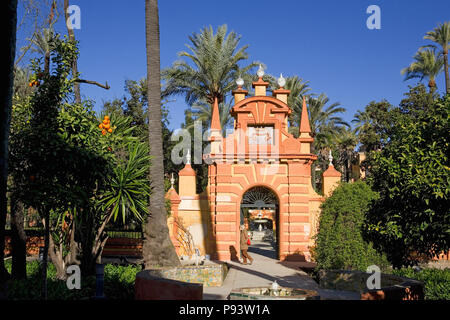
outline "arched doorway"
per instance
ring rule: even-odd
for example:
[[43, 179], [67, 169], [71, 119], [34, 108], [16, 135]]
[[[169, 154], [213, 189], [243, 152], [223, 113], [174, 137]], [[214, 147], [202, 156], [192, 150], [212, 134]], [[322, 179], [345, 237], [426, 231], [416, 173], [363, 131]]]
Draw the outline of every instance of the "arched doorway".
[[240, 224], [245, 224], [248, 229], [252, 234], [253, 240], [271, 243], [275, 250], [275, 257], [279, 258], [279, 236], [280, 232], [279, 223], [279, 203], [278, 198], [273, 191], [266, 187], [260, 186], [256, 186], [248, 190], [243, 194], [240, 209]]

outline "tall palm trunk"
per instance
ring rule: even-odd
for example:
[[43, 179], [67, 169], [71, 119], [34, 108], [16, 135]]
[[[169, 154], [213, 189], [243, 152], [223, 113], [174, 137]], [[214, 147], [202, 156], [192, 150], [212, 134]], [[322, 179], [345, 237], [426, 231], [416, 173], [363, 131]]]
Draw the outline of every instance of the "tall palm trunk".
[[168, 266], [179, 265], [180, 263], [170, 238], [167, 223], [167, 215], [165, 207], [164, 172], [161, 115], [160, 59], [159, 19], [158, 10], [158, 0], [145, 0], [146, 33], [147, 68], [148, 90], [149, 141], [151, 145], [150, 149], [151, 161], [150, 173], [151, 187], [150, 203], [149, 207], [150, 215], [147, 221], [145, 231], [145, 239], [143, 249], [144, 260], [146, 269], [153, 265]]
[[445, 48], [443, 53], [444, 57], [444, 64], [445, 78], [446, 90], [446, 94], [450, 94], [450, 81], [449, 72], [448, 55], [448, 50], [446, 49]]
[[13, 88], [14, 66], [16, 43], [17, 13], [17, 0], [12, 0], [8, 1], [1, 1], [0, 10], [0, 40], [5, 56], [1, 64], [0, 75], [3, 80], [0, 89], [0, 300], [4, 292], [4, 284], [9, 275], [5, 268], [4, 263], [5, 228], [6, 224], [7, 202], [7, 188], [8, 166], [8, 143], [10, 128], [11, 113]]

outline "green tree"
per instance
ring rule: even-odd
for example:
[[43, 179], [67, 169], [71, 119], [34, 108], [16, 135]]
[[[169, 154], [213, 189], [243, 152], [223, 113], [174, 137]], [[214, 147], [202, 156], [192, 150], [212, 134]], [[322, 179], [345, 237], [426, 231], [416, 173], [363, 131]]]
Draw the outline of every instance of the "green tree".
[[367, 267], [371, 265], [376, 265], [382, 268], [386, 268], [388, 263], [385, 257], [374, 249], [373, 244], [364, 239], [366, 216], [372, 202], [378, 198], [378, 194], [372, 190], [366, 183], [359, 181], [354, 183], [342, 183], [323, 204], [319, 224], [318, 232], [316, 236], [316, 244], [313, 250], [313, 256], [317, 264], [317, 269], [348, 269], [366, 271]]
[[[41, 84], [30, 99], [31, 111], [29, 126], [25, 126], [21, 135], [16, 138], [16, 152], [10, 153], [15, 156], [14, 162], [18, 171], [15, 172], [14, 192], [22, 202], [37, 209], [44, 221], [45, 229], [45, 239], [43, 269], [43, 297], [46, 298], [46, 271], [50, 232], [50, 215], [52, 211], [67, 206], [72, 202], [83, 201], [73, 184], [73, 178], [79, 179], [77, 175], [73, 176], [81, 166], [83, 170], [79, 173], [83, 174], [85, 160], [86, 153], [81, 153], [79, 149], [75, 149], [65, 143], [60, 135], [58, 123], [58, 111], [61, 107], [63, 99], [70, 91], [71, 80], [69, 79], [70, 67], [73, 57], [77, 55], [76, 43], [65, 42], [55, 38], [54, 46], [55, 50], [53, 57], [54, 69], [43, 74]], [[35, 74], [43, 73], [38, 60], [33, 62], [33, 67]], [[87, 171], [83, 175], [89, 180], [96, 176], [96, 172]], [[92, 156], [90, 160], [95, 163], [96, 157]], [[91, 181], [80, 181], [86, 185]], [[88, 172], [91, 176], [87, 177]]]
[[405, 98], [400, 102], [398, 110], [402, 113], [408, 114], [414, 116], [419, 114], [431, 108], [433, 99], [430, 99], [430, 93], [427, 92], [426, 88], [422, 83], [414, 87], [409, 86], [409, 92], [404, 94]]
[[145, 7], [146, 43], [147, 62], [148, 96], [149, 136], [149, 140], [151, 144], [150, 153], [152, 164], [150, 168], [151, 189], [149, 213], [145, 229], [145, 238], [143, 250], [143, 254], [146, 267], [153, 265], [167, 266], [168, 265], [179, 265], [180, 263], [174, 247], [169, 236], [169, 232], [167, 224], [167, 215], [165, 201], [164, 174], [164, 160], [162, 131], [161, 98], [160, 44], [158, 4], [157, 0], [145, 0]]
[[147, 92], [148, 84], [147, 79], [144, 78], [138, 81], [132, 80], [125, 80], [125, 90], [128, 95], [125, 102], [124, 101], [123, 110], [125, 115], [130, 116], [133, 120], [132, 124], [139, 130], [140, 134], [144, 139], [148, 139], [148, 114], [147, 116], [148, 100]]
[[373, 101], [368, 104], [363, 111], [358, 110], [352, 121], [355, 125], [355, 131], [357, 134], [361, 145], [359, 151], [368, 152], [381, 150], [388, 141], [390, 132], [390, 128], [392, 125], [392, 111], [394, 108], [390, 103], [383, 99], [381, 102], [377, 102]]
[[405, 80], [409, 80], [415, 78], [419, 78], [421, 81], [426, 78], [428, 79], [428, 86], [433, 96], [437, 88], [435, 79], [443, 69], [444, 61], [442, 57], [436, 54], [435, 49], [424, 49], [418, 51], [413, 57], [415, 61], [405, 68], [401, 70], [401, 74], [405, 76]]
[[373, 154], [370, 180], [374, 190], [380, 192], [380, 198], [370, 212], [369, 217], [370, 234], [376, 243], [380, 245], [396, 267], [406, 264], [415, 263], [412, 257], [413, 253], [430, 257], [443, 251], [449, 250], [450, 214], [448, 203], [449, 199], [450, 185], [449, 141], [450, 97], [437, 100], [425, 110], [416, 107], [413, 114], [399, 112], [392, 115], [393, 126], [389, 135], [389, 140], [381, 151]]
[[433, 31], [429, 31], [424, 37], [424, 39], [430, 40], [434, 42], [439, 45], [442, 49], [441, 54], [443, 55], [444, 67], [445, 77], [446, 93], [449, 94], [450, 92], [450, 80], [449, 75], [448, 52], [450, 41], [450, 22], [446, 22], [437, 26]]

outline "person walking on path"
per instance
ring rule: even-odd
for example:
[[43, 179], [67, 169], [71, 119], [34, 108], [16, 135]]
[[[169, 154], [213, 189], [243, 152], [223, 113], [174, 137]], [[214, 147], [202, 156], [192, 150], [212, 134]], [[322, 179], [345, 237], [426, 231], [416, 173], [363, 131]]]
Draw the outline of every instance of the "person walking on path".
[[247, 230], [246, 230], [244, 225], [241, 225], [240, 230], [240, 247], [243, 259], [243, 264], [246, 265], [247, 263], [247, 258], [250, 262], [250, 266], [253, 262], [253, 258], [249, 256], [248, 251], [247, 253], [248, 247], [248, 240], [249, 242], [248, 234]]

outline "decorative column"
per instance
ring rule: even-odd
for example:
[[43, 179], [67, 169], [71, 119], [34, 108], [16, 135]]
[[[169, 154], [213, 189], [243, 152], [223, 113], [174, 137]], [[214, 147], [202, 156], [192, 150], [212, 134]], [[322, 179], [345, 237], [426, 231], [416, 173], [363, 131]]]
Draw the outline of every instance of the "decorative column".
[[255, 96], [266, 96], [266, 90], [269, 85], [269, 83], [263, 81], [264, 71], [264, 70], [260, 64], [259, 70], [258, 68], [257, 74], [259, 78], [258, 81], [252, 83], [252, 87], [255, 89]]
[[191, 158], [190, 151], [189, 149], [186, 158], [186, 164], [184, 168], [179, 172], [179, 195], [180, 197], [189, 196], [196, 196], [196, 173], [194, 169], [192, 168], [191, 163]]
[[178, 210], [181, 200], [179, 196], [174, 187], [175, 180], [172, 172], [171, 183], [171, 187], [166, 194], [165, 198], [170, 201], [170, 217], [167, 219], [170, 237], [178, 255], [180, 254], [179, 249], [180, 245], [177, 239], [178, 227], [175, 221], [178, 217]]
[[311, 136], [311, 130], [308, 113], [306, 101], [305, 97], [303, 97], [303, 102], [301, 118], [299, 129], [299, 139], [301, 143], [300, 152], [303, 154], [310, 154], [311, 152], [311, 144], [312, 144], [314, 140]]
[[341, 173], [337, 171], [334, 167], [332, 163], [333, 158], [330, 149], [329, 156], [329, 166], [327, 170], [323, 173], [323, 179], [322, 190], [325, 197], [326, 197], [330, 196], [335, 189], [339, 184], [341, 180]]
[[232, 93], [234, 97], [235, 103], [236, 104], [245, 99], [247, 94], [248, 94], [248, 91], [243, 89], [242, 86], [244, 85], [244, 81], [240, 76], [236, 81], [236, 83], [238, 86], [237, 90], [234, 90]]

